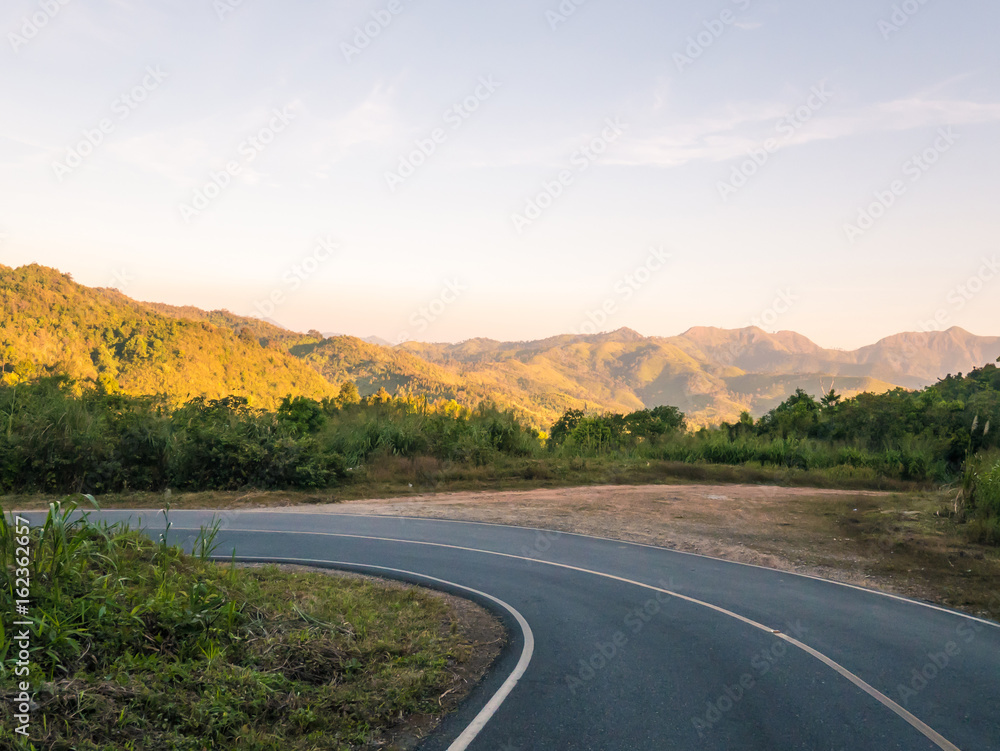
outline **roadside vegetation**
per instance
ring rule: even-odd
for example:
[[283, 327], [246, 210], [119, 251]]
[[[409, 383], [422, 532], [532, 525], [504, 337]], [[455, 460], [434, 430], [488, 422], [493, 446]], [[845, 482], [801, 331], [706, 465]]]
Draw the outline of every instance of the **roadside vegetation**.
[[406, 486], [469, 489], [492, 482], [507, 487], [598, 482], [638, 483], [674, 480], [779, 483], [855, 489], [954, 488], [954, 501], [946, 510], [977, 541], [1000, 545], [1000, 368], [990, 365], [965, 375], [950, 376], [923, 390], [865, 394], [845, 400], [832, 391], [818, 400], [800, 390], [759, 420], [745, 413], [738, 422], [688, 431], [683, 413], [671, 406], [622, 414], [588, 414], [581, 410], [567, 410], [545, 435], [524, 424], [514, 412], [486, 404], [471, 409], [454, 402], [381, 391], [361, 400], [354, 384], [346, 381], [334, 399], [287, 398], [274, 410], [257, 409], [241, 398], [195, 399], [176, 409], [156, 398], [130, 397], [79, 384], [59, 376], [0, 387], [0, 492], [10, 494], [81, 492], [106, 494], [165, 491], [312, 490], [347, 497], [393, 481], [390, 475], [407, 478]]
[[405, 717], [439, 715], [453, 700], [440, 701], [441, 695], [463, 692], [455, 682], [456, 665], [469, 659], [473, 648], [456, 627], [446, 602], [421, 591], [372, 581], [281, 571], [274, 567], [242, 568], [209, 562], [214, 532], [204, 529], [189, 556], [163, 538], [157, 542], [123, 526], [108, 526], [72, 516], [76, 504], [53, 504], [44, 525], [30, 530], [31, 628], [32, 744], [21, 745], [12, 714], [18, 684], [14, 613], [17, 538], [8, 518], [0, 517], [0, 747], [90, 751], [117, 749], [172, 749], [237, 748], [259, 751], [369, 748]]

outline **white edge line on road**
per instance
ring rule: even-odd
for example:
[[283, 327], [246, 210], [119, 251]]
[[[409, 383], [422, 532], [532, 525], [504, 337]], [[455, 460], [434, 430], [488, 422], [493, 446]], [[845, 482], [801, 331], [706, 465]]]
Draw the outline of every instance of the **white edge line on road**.
[[[541, 528], [503, 524], [492, 522], [392, 515], [342, 513], [334, 511], [323, 513], [303, 511], [290, 511], [288, 507], [272, 509], [251, 509], [235, 512], [240, 514], [285, 512], [306, 516], [318, 516], [325, 517], [338, 516], [368, 519], [402, 519], [418, 521], [500, 527], [510, 529], [532, 531], [590, 539], [668, 552], [686, 556], [701, 558], [731, 565], [748, 567], [766, 571], [809, 579], [820, 582], [849, 588], [858, 591], [880, 596], [957, 616], [999, 629], [1000, 623], [985, 619], [965, 613], [892, 593], [808, 574], [726, 559], [713, 556], [644, 543], [586, 534]], [[219, 510], [205, 509], [185, 509], [182, 511], [196, 511], [210, 513]]]
[[[217, 516], [222, 512], [244, 515], [289, 513], [301, 516], [334, 517], [349, 517], [365, 519], [395, 519], [438, 523], [461, 524], [531, 531], [576, 537], [669, 552], [674, 554], [705, 559], [730, 565], [748, 567], [779, 574], [800, 577], [827, 584], [844, 587], [872, 595], [879, 596], [945, 613], [995, 628], [1000, 628], [1000, 623], [930, 603], [883, 591], [804, 573], [779, 569], [661, 546], [594, 535], [526, 526], [511, 525], [492, 522], [380, 514], [358, 514], [333, 511], [322, 513], [311, 511], [296, 511], [293, 506], [239, 510], [235, 509], [176, 509], [180, 513], [211, 513]], [[109, 509], [101, 513], [120, 511], [135, 514], [135, 510], [121, 509]], [[23, 513], [45, 513], [42, 509]], [[244, 530], [249, 531], [266, 531], [262, 530]]]
[[[459, 584], [420, 573], [381, 566], [345, 562], [310, 559], [268, 557], [237, 557], [237, 561], [251, 561], [258, 560], [272, 562], [280, 561], [304, 564], [319, 563], [337, 566], [357, 567], [397, 574], [402, 574], [445, 585], [481, 596], [501, 606], [515, 618], [522, 632], [524, 643], [520, 657], [514, 669], [498, 690], [460, 735], [452, 743], [446, 751], [465, 751], [495, 714], [527, 670], [533, 655], [535, 642], [532, 630], [523, 615], [512, 606], [496, 597], [484, 592]], [[219, 556], [216, 560], [230, 560], [230, 558]]]
[[[285, 530], [257, 530], [228, 528], [227, 532], [263, 534], [292, 534], [366, 540], [435, 547], [472, 552], [537, 563], [601, 577], [669, 595], [678, 599], [710, 609], [777, 637], [795, 646], [826, 665], [877, 700], [904, 720], [944, 751], [960, 751], [960, 749], [903, 707], [830, 658], [792, 637], [722, 607], [665, 589], [615, 575], [565, 564], [547, 561], [511, 554], [447, 544], [371, 536], [320, 532], [309, 532]], [[199, 531], [192, 528], [173, 527], [172, 531]], [[447, 751], [462, 751], [466, 746], [453, 746]]]

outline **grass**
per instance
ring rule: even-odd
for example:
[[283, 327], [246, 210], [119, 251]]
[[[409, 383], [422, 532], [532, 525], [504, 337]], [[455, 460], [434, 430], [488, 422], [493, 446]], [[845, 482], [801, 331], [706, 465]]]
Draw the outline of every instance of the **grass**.
[[[972, 542], [964, 525], [957, 521], [952, 510], [956, 490], [915, 492], [882, 495], [850, 495], [828, 498], [820, 504], [807, 499], [785, 503], [789, 518], [794, 518], [795, 532], [802, 544], [815, 540], [809, 549], [821, 559], [833, 539], [838, 550], [851, 553], [861, 571], [875, 583], [887, 585], [892, 589], [972, 614], [1000, 621], [1000, 593], [996, 587], [1000, 571], [1000, 551], [994, 546]], [[827, 558], [824, 563], [836, 566]]]
[[[454, 666], [471, 658], [471, 647], [459, 633], [446, 602], [419, 590], [318, 574], [217, 565], [207, 560], [212, 533], [207, 531], [201, 557], [188, 555], [162, 541], [154, 542], [135, 531], [70, 519], [73, 504], [53, 504], [44, 527], [31, 531], [32, 622], [33, 748], [62, 750], [163, 749], [199, 751], [206, 748], [341, 750], [369, 747], [405, 717], [442, 713], [441, 695], [454, 688]], [[12, 710], [16, 681], [12, 644], [14, 529], [0, 522], [0, 605], [4, 618], [0, 641], [0, 747], [16, 746]]]
[[[487, 490], [523, 490], [594, 485], [634, 485], [704, 483], [719, 484], [753, 484], [852, 490], [910, 491], [926, 489], [930, 485], [881, 477], [870, 470], [846, 467], [823, 470], [806, 470], [753, 465], [737, 466], [702, 463], [605, 457], [573, 458], [500, 458], [487, 465], [447, 462], [430, 457], [407, 458], [393, 455], [378, 455], [370, 464], [350, 470], [348, 482], [335, 487], [312, 490], [187, 491], [114, 493], [101, 496], [102, 506], [108, 508], [160, 509], [168, 499], [173, 508], [238, 508], [250, 505], [286, 505], [290, 503], [326, 503], [377, 498], [394, 498], [417, 494]], [[52, 498], [48, 494], [10, 494], [0, 498], [0, 503], [12, 508], [44, 509]]]

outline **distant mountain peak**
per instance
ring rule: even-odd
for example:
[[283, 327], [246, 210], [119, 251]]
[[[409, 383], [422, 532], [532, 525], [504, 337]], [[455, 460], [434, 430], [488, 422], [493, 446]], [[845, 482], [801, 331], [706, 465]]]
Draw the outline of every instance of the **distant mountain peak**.
[[610, 333], [615, 339], [633, 341], [642, 340], [646, 338], [638, 332], [628, 327], [622, 327]]
[[586, 341], [603, 342], [621, 342], [621, 343], [642, 341], [647, 338], [627, 326], [615, 330], [601, 333], [580, 335], [580, 338]]

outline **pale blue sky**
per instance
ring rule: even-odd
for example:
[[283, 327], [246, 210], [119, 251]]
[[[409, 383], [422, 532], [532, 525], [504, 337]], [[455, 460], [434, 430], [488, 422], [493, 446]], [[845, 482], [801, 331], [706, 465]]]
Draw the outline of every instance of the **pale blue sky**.
[[[9, 0], [0, 13], [4, 47], [0, 51], [0, 263], [39, 263], [59, 268], [86, 285], [119, 286], [132, 297], [253, 314], [275, 292], [274, 319], [292, 328], [444, 341], [469, 338], [532, 339], [566, 332], [629, 326], [647, 335], [673, 335], [693, 325], [794, 329], [827, 346], [854, 347], [937, 320], [982, 334], [1000, 334], [1000, 280], [987, 262], [1000, 253], [1000, 50], [995, 42], [1000, 12], [996, 0], [904, 2], [915, 13], [893, 32], [893, 2], [869, 0], [810, 3], [792, 0], [585, 1], [558, 24], [559, 0], [308, 2], [304, 0], [58, 1]], [[198, 214], [181, 208], [230, 163], [239, 170]], [[434, 152], [404, 180], [387, 178], [417, 146], [437, 136]], [[847, 232], [878, 193], [892, 204], [862, 232]], [[363, 49], [346, 49], [373, 16], [392, 19]], [[753, 151], [764, 164], [736, 190], [722, 189]], [[560, 193], [530, 224], [512, 219], [546, 191]], [[340, 243], [330, 260], [308, 262], [324, 236]], [[101, 143], [72, 170], [70, 149], [86, 151], [104, 121]], [[629, 279], [657, 246], [671, 258]], [[270, 126], [268, 145], [253, 146], [247, 139]], [[118, 99], [139, 87], [134, 108]], [[593, 159], [578, 151], [598, 138]]]

